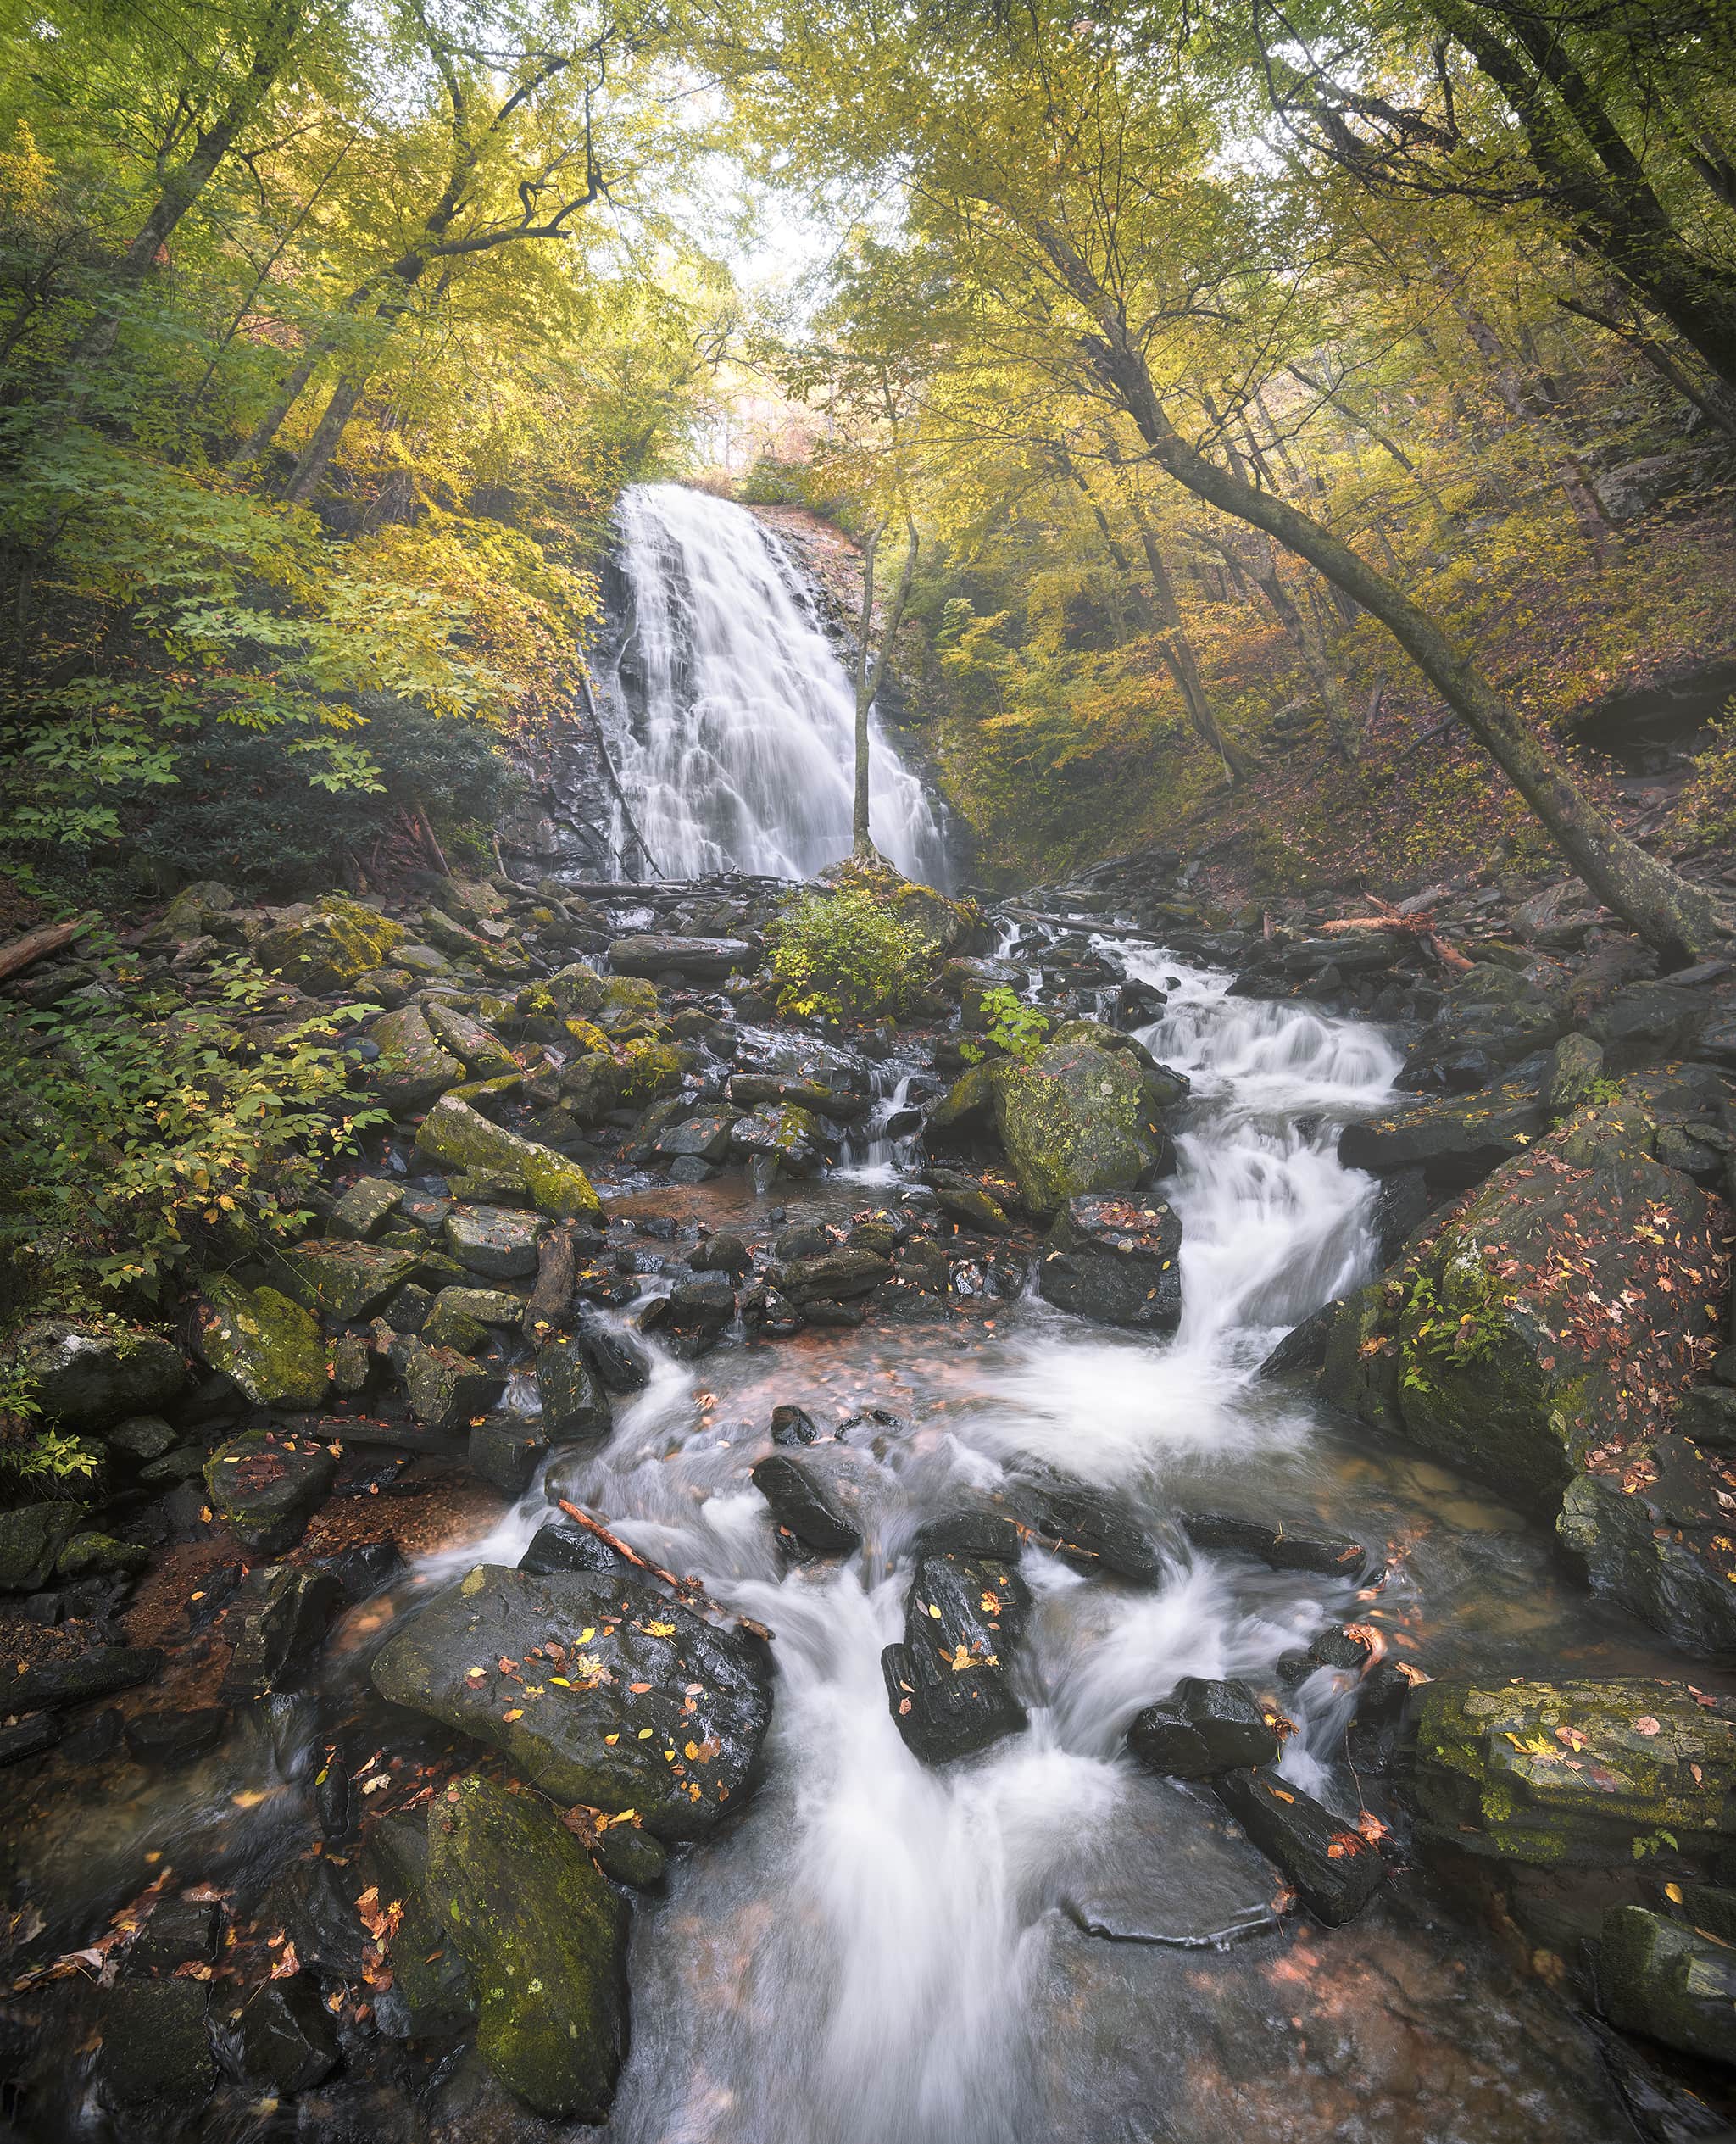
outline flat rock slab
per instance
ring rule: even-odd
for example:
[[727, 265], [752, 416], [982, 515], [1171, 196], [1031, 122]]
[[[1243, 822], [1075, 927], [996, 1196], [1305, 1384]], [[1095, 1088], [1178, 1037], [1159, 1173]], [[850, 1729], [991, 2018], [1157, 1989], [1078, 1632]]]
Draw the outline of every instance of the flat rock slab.
[[329, 1492], [336, 1475], [336, 1460], [314, 1437], [274, 1431], [247, 1432], [220, 1446], [208, 1460], [203, 1471], [207, 1493], [214, 1512], [247, 1547], [264, 1555], [278, 1554], [300, 1540], [312, 1512]]
[[654, 1836], [673, 1840], [702, 1837], [745, 1799], [755, 1783], [772, 1703], [770, 1662], [759, 1641], [710, 1624], [636, 1578], [584, 1572], [535, 1574], [480, 1564], [392, 1634], [375, 1660], [372, 1679], [382, 1697], [424, 1712], [502, 1751], [554, 1799], [618, 1812], [632, 1807]]
[[1182, 1222], [1170, 1206], [1156, 1199], [1095, 1195], [1071, 1199], [1057, 1217], [1047, 1240], [1038, 1273], [1038, 1290], [1046, 1300], [1076, 1315], [1112, 1325], [1147, 1331], [1171, 1332], [1180, 1322], [1182, 1303], [1180, 1262]]
[[293, 1292], [306, 1306], [340, 1325], [370, 1316], [382, 1308], [397, 1289], [417, 1272], [421, 1255], [359, 1242], [333, 1239], [302, 1244], [287, 1254], [285, 1262], [293, 1278]]
[[535, 1274], [537, 1266], [537, 1246], [542, 1224], [535, 1215], [507, 1207], [477, 1206], [455, 1207], [444, 1217], [443, 1233], [451, 1253], [467, 1270], [492, 1279], [508, 1279]]
[[613, 941], [609, 948], [609, 961], [619, 974], [654, 977], [670, 969], [697, 978], [721, 981], [735, 970], [752, 966], [756, 957], [754, 948], [744, 940], [725, 938], [704, 938], [641, 933]]
[[1245, 1555], [1278, 1570], [1296, 1570], [1366, 1582], [1384, 1569], [1383, 1561], [1355, 1539], [1305, 1524], [1266, 1521], [1207, 1512], [1182, 1513], [1181, 1527], [1194, 1546], [1210, 1551]]

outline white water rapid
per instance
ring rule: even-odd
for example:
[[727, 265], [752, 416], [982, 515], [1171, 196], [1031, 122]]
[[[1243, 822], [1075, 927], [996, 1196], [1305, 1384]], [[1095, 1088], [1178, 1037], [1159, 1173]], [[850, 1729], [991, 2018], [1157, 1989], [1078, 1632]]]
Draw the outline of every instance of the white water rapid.
[[[771, 533], [743, 507], [675, 484], [632, 487], [619, 507], [620, 562], [631, 610], [615, 677], [604, 682], [612, 708], [620, 782], [661, 876], [687, 878], [729, 868], [788, 877], [810, 877], [849, 849], [854, 789], [854, 699], [851, 683], [824, 631], [807, 581]], [[874, 719], [871, 763], [871, 833], [880, 849], [910, 877], [943, 886], [947, 870], [941, 827], [929, 796]]]

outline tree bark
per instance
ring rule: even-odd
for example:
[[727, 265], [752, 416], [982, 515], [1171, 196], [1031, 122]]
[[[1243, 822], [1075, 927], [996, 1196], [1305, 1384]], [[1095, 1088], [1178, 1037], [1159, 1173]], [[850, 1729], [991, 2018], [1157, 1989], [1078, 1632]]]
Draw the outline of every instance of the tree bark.
[[1736, 924], [1708, 893], [1655, 859], [1612, 827], [1473, 662], [1455, 648], [1439, 624], [1344, 541], [1292, 504], [1206, 459], [1177, 432], [1164, 412], [1146, 362], [1111, 298], [1064, 235], [1046, 223], [1036, 233], [1059, 277], [1095, 322], [1098, 332], [1082, 337], [1082, 351], [1095, 374], [1127, 413], [1158, 465], [1193, 495], [1265, 534], [1308, 562], [1382, 621], [1518, 791], [1592, 892], [1674, 966], [1688, 964], [1736, 933]]

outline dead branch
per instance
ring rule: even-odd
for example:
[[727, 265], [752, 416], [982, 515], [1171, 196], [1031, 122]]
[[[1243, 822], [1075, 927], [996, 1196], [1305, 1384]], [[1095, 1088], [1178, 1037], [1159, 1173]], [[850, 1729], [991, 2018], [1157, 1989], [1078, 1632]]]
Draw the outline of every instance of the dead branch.
[[640, 1556], [616, 1534], [566, 1499], [558, 1499], [559, 1509], [600, 1540], [630, 1564], [665, 1584], [687, 1602], [714, 1621], [721, 1614], [730, 1614], [737, 1627], [769, 1642], [773, 1634], [769, 1629], [750, 1618], [717, 1607], [706, 1597], [704, 1581], [696, 1576], [682, 1577]]

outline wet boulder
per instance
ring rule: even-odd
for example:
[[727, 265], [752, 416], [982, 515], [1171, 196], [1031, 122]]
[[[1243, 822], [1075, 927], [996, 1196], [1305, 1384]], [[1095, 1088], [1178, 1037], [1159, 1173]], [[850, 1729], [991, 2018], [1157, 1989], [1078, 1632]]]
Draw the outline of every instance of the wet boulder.
[[1380, 1350], [1395, 1374], [1394, 1402], [1408, 1442], [1488, 1484], [1525, 1507], [1550, 1510], [1594, 1450], [1618, 1449], [1664, 1428], [1675, 1394], [1692, 1381], [1717, 1336], [1705, 1306], [1717, 1302], [1728, 1263], [1711, 1202], [1691, 1180], [1609, 1136], [1591, 1111], [1496, 1172], [1421, 1254], [1408, 1284], [1387, 1292]]
[[1635, 1904], [1611, 1906], [1604, 1914], [1595, 1953], [1596, 1981], [1602, 2008], [1611, 2024], [1688, 2054], [1736, 2067], [1736, 1954], [1728, 1940]]
[[19, 1713], [81, 1704], [152, 1681], [162, 1671], [164, 1655], [155, 1648], [104, 1644], [81, 1645], [63, 1633], [55, 1633], [53, 1650], [42, 1652], [19, 1672], [7, 1674], [4, 1687], [8, 1712]]
[[738, 1118], [730, 1129], [729, 1152], [738, 1160], [764, 1160], [787, 1175], [800, 1177], [815, 1173], [824, 1163], [828, 1144], [823, 1128], [815, 1113], [793, 1103], [762, 1104], [749, 1115]]
[[78, 1505], [46, 1501], [0, 1512], [0, 1594], [33, 1594], [47, 1587], [53, 1575], [62, 1551], [81, 1527], [83, 1515]]
[[576, 1525], [561, 1523], [542, 1526], [532, 1538], [520, 1561], [519, 1569], [537, 1577], [572, 1571], [621, 1573], [632, 1567], [596, 1534]]
[[629, 1908], [603, 1877], [580, 1840], [541, 1802], [474, 1774], [451, 1783], [430, 1807], [426, 1896], [432, 1918], [470, 1964], [477, 1994], [477, 2047], [491, 2069], [515, 2097], [549, 2119], [598, 2123], [607, 2115], [626, 2050], [627, 2030], [626, 1960]]
[[481, 1205], [453, 1206], [442, 1222], [443, 1238], [453, 1256], [467, 1270], [491, 1281], [528, 1278], [537, 1271], [541, 1224], [536, 1217], [507, 1207]]
[[508, 1049], [487, 1027], [451, 1006], [435, 1002], [426, 1006], [425, 1015], [429, 1028], [448, 1051], [460, 1060], [465, 1072], [473, 1079], [511, 1078], [522, 1069]]
[[1441, 1016], [1417, 1040], [1395, 1083], [1401, 1091], [1427, 1094], [1463, 1094], [1485, 1086], [1524, 1059], [1551, 1047], [1571, 1023], [1564, 1000], [1517, 972], [1483, 961], [1450, 982]]
[[298, 1688], [306, 1678], [324, 1643], [328, 1623], [342, 1603], [342, 1590], [338, 1579], [328, 1570], [263, 1563], [248, 1573], [228, 1612], [224, 1628], [232, 1650], [220, 1694], [227, 1701], [242, 1701]]
[[492, 1413], [470, 1428], [466, 1456], [471, 1473], [509, 1498], [523, 1496], [550, 1448], [550, 1442], [537, 1420], [512, 1414]]
[[709, 1623], [636, 1577], [570, 1571], [544, 1576], [480, 1565], [394, 1630], [374, 1662], [373, 1681], [382, 1697], [426, 1713], [500, 1751], [554, 1799], [615, 1812], [632, 1807], [659, 1840], [701, 1837], [745, 1798], [755, 1783], [771, 1707], [771, 1668], [760, 1641]]
[[696, 982], [721, 982], [737, 970], [750, 967], [756, 958], [754, 947], [743, 939], [640, 933], [614, 940], [609, 948], [609, 962], [618, 974], [655, 978], [671, 970]]
[[542, 1406], [541, 1425], [542, 1433], [551, 1444], [594, 1440], [608, 1434], [611, 1420], [607, 1393], [587, 1350], [578, 1340], [556, 1337], [538, 1352], [535, 1375]]
[[748, 1111], [766, 1105], [790, 1105], [834, 1120], [848, 1120], [865, 1115], [874, 1106], [870, 1094], [854, 1093], [815, 1076], [766, 1072], [732, 1073], [727, 1086], [731, 1103]]
[[1732, 1513], [1736, 1512], [1736, 1468], [1731, 1455], [1705, 1451], [1682, 1435], [1666, 1435], [1610, 1451], [1599, 1450], [1565, 1490], [1555, 1531], [1566, 1551], [1583, 1566], [1593, 1590], [1638, 1615], [1687, 1652], [1706, 1658], [1736, 1651], [1736, 1586], [1732, 1585]]
[[1329, 1926], [1343, 1925], [1361, 1911], [1383, 1881], [1386, 1868], [1379, 1850], [1355, 1827], [1272, 1770], [1229, 1771], [1214, 1782], [1219, 1799], [1255, 1844], [1279, 1869], [1315, 1918]]
[[715, 1163], [722, 1161], [729, 1154], [732, 1128], [739, 1119], [734, 1109], [699, 1111], [661, 1131], [651, 1143], [651, 1158], [663, 1162], [687, 1159]]
[[1036, 1543], [1088, 1575], [1110, 1575], [1147, 1584], [1157, 1583], [1165, 1572], [1165, 1554], [1122, 1501], [1109, 1492], [1066, 1482], [1021, 1484], [1015, 1498], [1020, 1518], [1031, 1529]]
[[993, 1116], [1004, 1150], [1017, 1177], [1024, 1203], [1036, 1215], [1052, 1215], [1071, 1200], [1094, 1193], [1130, 1190], [1171, 1167], [1173, 1149], [1159, 1117], [1163, 1098], [1151, 1090], [1150, 1075], [1124, 1053], [1077, 1043], [1048, 1045], [1028, 1064], [1008, 1061], [998, 1066], [993, 1086]]
[[1338, 1138], [1338, 1159], [1344, 1167], [1383, 1175], [1420, 1167], [1427, 1187], [1435, 1194], [1465, 1190], [1536, 1143], [1545, 1126], [1534, 1080], [1522, 1078], [1491, 1087], [1468, 1097], [1453, 1096], [1424, 1101], [1385, 1117], [1346, 1124]]
[[381, 968], [406, 937], [403, 926], [358, 901], [336, 894], [322, 897], [309, 913], [281, 923], [265, 933], [254, 949], [262, 966], [312, 995], [339, 992], [369, 972]]
[[659, 1334], [676, 1353], [690, 1358], [708, 1351], [720, 1342], [734, 1318], [737, 1308], [735, 1292], [727, 1278], [707, 1274], [696, 1279], [677, 1283], [666, 1295], [648, 1304], [638, 1322], [643, 1331]]
[[799, 1455], [778, 1451], [757, 1463], [751, 1470], [751, 1479], [769, 1504], [776, 1530], [802, 1549], [820, 1556], [850, 1552], [862, 1545], [859, 1499], [852, 1497], [829, 1453]]
[[771, 1281], [799, 1310], [818, 1301], [846, 1302], [870, 1295], [892, 1275], [891, 1260], [871, 1250], [842, 1247], [773, 1266]]
[[1274, 1522], [1205, 1512], [1182, 1512], [1181, 1527], [1194, 1546], [1210, 1551], [1249, 1556], [1274, 1569], [1301, 1571], [1367, 1583], [1383, 1570], [1383, 1561], [1358, 1540], [1306, 1523]]
[[451, 1348], [417, 1344], [409, 1353], [403, 1375], [405, 1396], [411, 1412], [436, 1440], [464, 1436], [476, 1416], [487, 1414], [499, 1399], [504, 1380], [498, 1372], [482, 1369], [467, 1356]]
[[1251, 1690], [1243, 1681], [1186, 1677], [1165, 1700], [1140, 1710], [1127, 1729], [1128, 1751], [1147, 1771], [1190, 1779], [1275, 1763], [1282, 1749], [1279, 1736]]
[[1628, 1868], [1672, 1841], [1672, 1852], [1699, 1861], [1728, 1852], [1736, 1835], [1736, 1724], [1725, 1701], [1712, 1702], [1685, 1685], [1641, 1678], [1491, 1683], [1441, 1679], [1420, 1686], [1409, 1701], [1409, 1732], [1414, 1744], [1408, 1796], [1422, 1838], [1444, 1846], [1543, 1868]]
[[208, 1366], [228, 1377], [253, 1403], [287, 1412], [311, 1411], [323, 1403], [328, 1383], [327, 1350], [317, 1322], [305, 1308], [279, 1290], [266, 1285], [250, 1290], [221, 1275], [208, 1276], [194, 1314], [195, 1345]]
[[203, 1472], [212, 1512], [248, 1550], [267, 1556], [281, 1553], [300, 1540], [312, 1512], [328, 1495], [337, 1469], [332, 1455], [313, 1437], [273, 1430], [246, 1433], [228, 1441], [210, 1456]]
[[145, 1331], [121, 1332], [90, 1330], [67, 1318], [49, 1318], [27, 1323], [18, 1339], [19, 1363], [34, 1381], [34, 1399], [44, 1418], [76, 1431], [99, 1430], [131, 1415], [152, 1413], [176, 1399], [187, 1378], [180, 1350], [163, 1335]]
[[492, 1122], [459, 1098], [447, 1094], [432, 1106], [419, 1128], [415, 1150], [418, 1159], [457, 1172], [499, 1175], [524, 1188], [538, 1212], [556, 1218], [583, 1218], [601, 1223], [604, 1217], [602, 1205], [581, 1168], [566, 1157]]
[[371, 1083], [382, 1104], [396, 1116], [405, 1116], [426, 1107], [465, 1079], [466, 1071], [461, 1061], [439, 1043], [419, 1006], [409, 1004], [376, 1020], [369, 1033], [381, 1052], [371, 1072]]
[[969, 1664], [959, 1668], [932, 1646], [895, 1644], [884, 1648], [881, 1663], [890, 1709], [906, 1746], [924, 1763], [941, 1764], [972, 1753], [1024, 1729], [1028, 1718], [998, 1667]]
[[[936, 1545], [918, 1556], [906, 1601], [904, 1641], [884, 1649], [882, 1663], [890, 1708], [903, 1740], [921, 1761], [937, 1765], [982, 1749], [1027, 1725], [1027, 1716], [1006, 1679], [1011, 1655], [1029, 1613], [1030, 1595], [1013, 1562], [973, 1552], [969, 1534], [953, 1534], [960, 1546], [941, 1545], [942, 1537], [926, 1529], [924, 1536]], [[1005, 1545], [1006, 1534], [994, 1534], [994, 1545]], [[1018, 1536], [1009, 1528], [1015, 1556]]]
[[126, 2107], [151, 2107], [163, 2115], [175, 2112], [184, 2121], [208, 2096], [215, 2080], [216, 2070], [208, 2026], [206, 1985], [192, 1978], [153, 1979], [125, 1974], [100, 1998], [101, 2083], [106, 2096]]
[[1038, 1290], [1045, 1300], [1062, 1310], [1104, 1323], [1147, 1331], [1171, 1332], [1180, 1322], [1182, 1306], [1179, 1262], [1182, 1223], [1171, 1207], [1161, 1201], [1099, 1194], [1071, 1199], [1057, 1217], [1047, 1239], [1038, 1273]]
[[281, 1980], [271, 1979], [250, 1991], [246, 1999], [229, 2011], [225, 2020], [230, 2058], [241, 2077], [264, 2086], [278, 2097], [291, 2098], [320, 2083], [337, 2067], [340, 2052], [332, 2020], [309, 1974], [303, 1973]]

